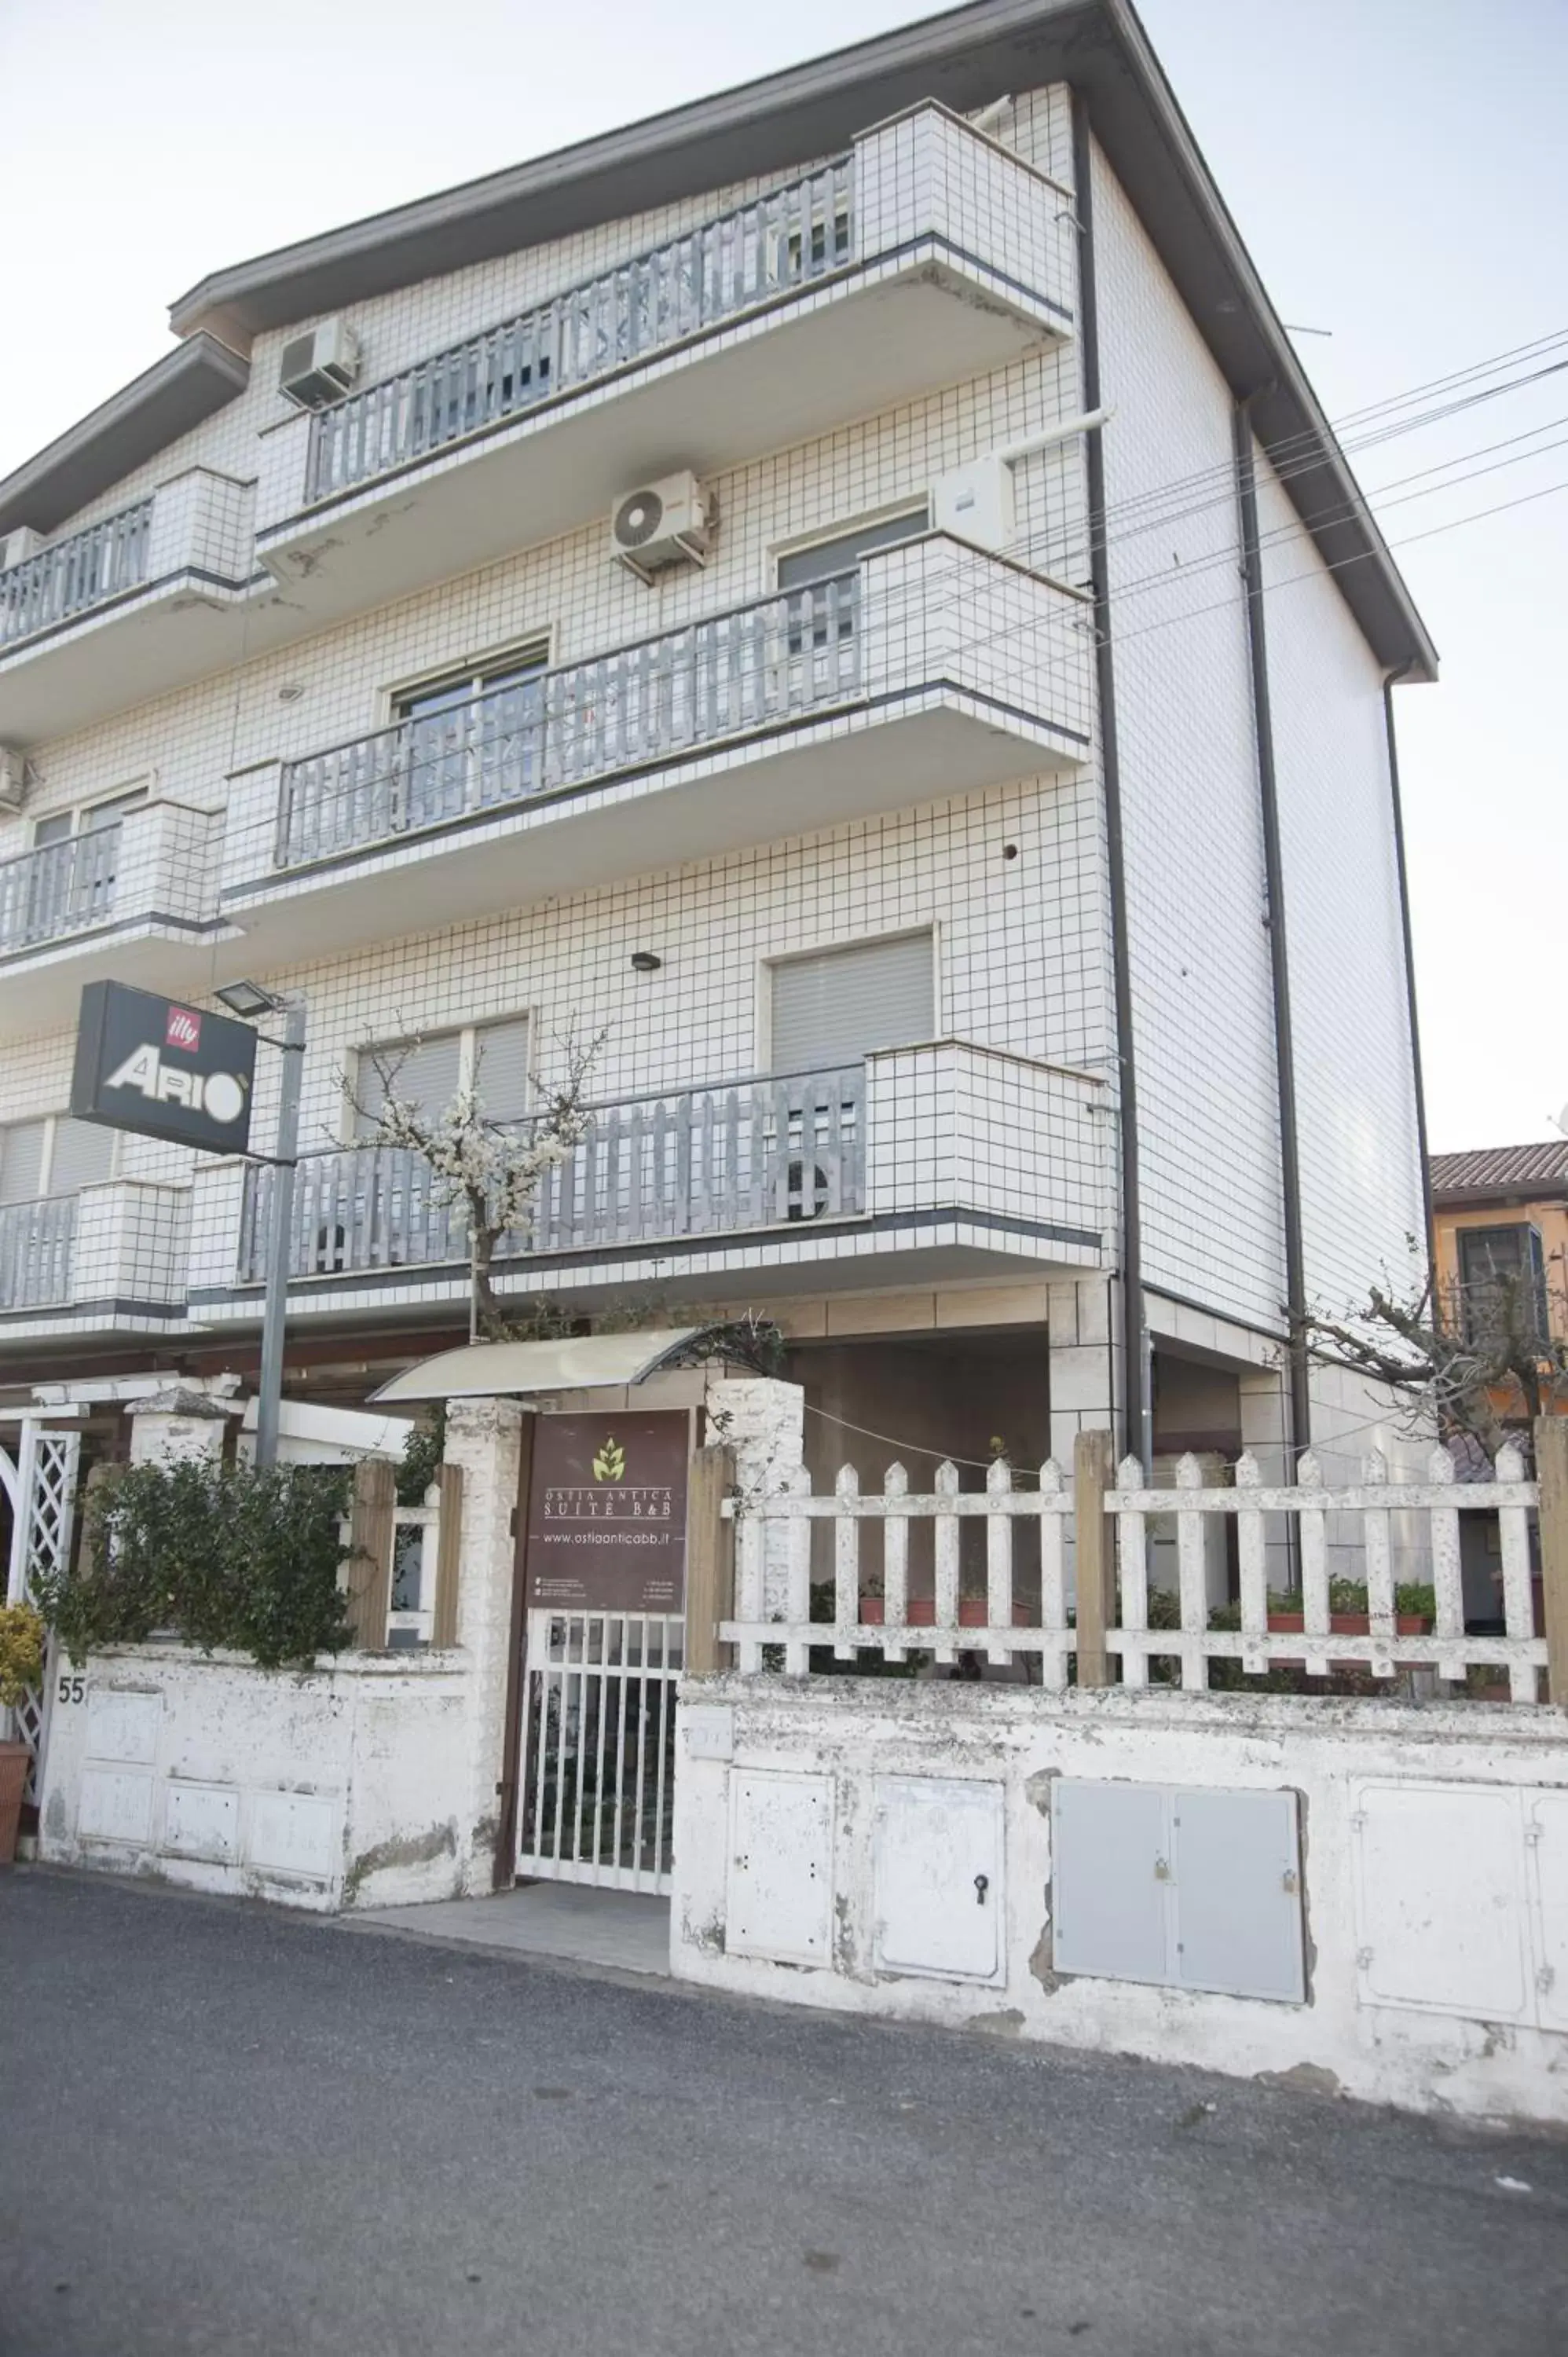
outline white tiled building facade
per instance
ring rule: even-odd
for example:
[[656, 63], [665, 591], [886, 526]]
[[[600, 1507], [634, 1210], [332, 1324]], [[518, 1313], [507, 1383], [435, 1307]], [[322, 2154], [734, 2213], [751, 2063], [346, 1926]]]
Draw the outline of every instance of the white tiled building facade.
[[[0, 744], [9, 748], [0, 867], [0, 1347], [7, 1382], [113, 1369], [253, 1367], [261, 1304], [243, 1167], [66, 1121], [80, 987], [111, 976], [199, 1006], [242, 974], [308, 1004], [302, 1139], [311, 1176], [291, 1310], [290, 1385], [361, 1389], [464, 1326], [464, 1266], [410, 1240], [406, 1178], [322, 1157], [355, 1143], [366, 1049], [453, 1035], [448, 1077], [485, 1063], [485, 1027], [527, 1018], [526, 1069], [549, 1081], [566, 1038], [595, 1039], [602, 1149], [500, 1283], [586, 1318], [630, 1300], [747, 1306], [779, 1318], [808, 1394], [832, 1355], [831, 1461], [900, 1402], [894, 1437], [981, 1456], [998, 1422], [1025, 1456], [1106, 1420], [1146, 1446], [1136, 1364], [1153, 1338], [1155, 1446], [1283, 1438], [1287, 1232], [1298, 1217], [1305, 1294], [1342, 1308], [1422, 1228], [1418, 1100], [1383, 681], [1432, 655], [1238, 249], [1227, 323], [1195, 313], [1165, 209], [1128, 187], [1135, 132], [1090, 75], [1022, 87], [1005, 46], [1029, 33], [1037, 60], [1069, 11], [983, 5], [901, 36], [742, 94], [779, 168], [702, 180], [734, 136], [702, 105], [628, 135], [642, 159], [564, 158], [567, 199], [505, 175], [437, 249], [419, 206], [341, 252], [331, 239], [223, 274], [176, 307], [180, 351], [0, 488]], [[1234, 440], [1253, 339], [1298, 406], [1253, 429], [1300, 1172], [1297, 1214], [1282, 1151], [1279, 998]], [[607, 515], [620, 494], [690, 468], [708, 497], [707, 559], [639, 577], [612, 554]], [[285, 346], [337, 318], [359, 339], [353, 390], [315, 418], [279, 392]], [[387, 732], [423, 687], [472, 694], [444, 742]], [[252, 1146], [270, 1147], [276, 1058], [262, 1047]], [[868, 544], [814, 564], [812, 544], [864, 533]], [[804, 974], [780, 962], [854, 950]]]

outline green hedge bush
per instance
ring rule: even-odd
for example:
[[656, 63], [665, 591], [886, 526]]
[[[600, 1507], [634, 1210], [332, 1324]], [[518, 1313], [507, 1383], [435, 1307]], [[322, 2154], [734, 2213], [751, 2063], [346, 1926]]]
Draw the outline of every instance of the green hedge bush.
[[349, 1508], [352, 1470], [336, 1467], [256, 1468], [178, 1461], [124, 1469], [91, 1492], [87, 1525], [75, 1566], [40, 1582], [39, 1604], [74, 1662], [106, 1645], [138, 1642], [165, 1631], [208, 1652], [224, 1648], [248, 1653], [264, 1669], [308, 1663], [320, 1652], [337, 1652], [350, 1641], [337, 1571], [348, 1550], [338, 1525]]

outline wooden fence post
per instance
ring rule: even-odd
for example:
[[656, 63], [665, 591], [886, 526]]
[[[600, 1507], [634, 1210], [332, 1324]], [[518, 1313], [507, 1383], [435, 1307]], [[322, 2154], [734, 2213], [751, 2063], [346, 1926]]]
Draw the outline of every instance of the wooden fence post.
[[387, 1646], [396, 1497], [395, 1469], [389, 1458], [368, 1457], [355, 1467], [350, 1529], [350, 1551], [347, 1565], [347, 1615], [356, 1648], [382, 1652]]
[[459, 1464], [443, 1462], [436, 1469], [435, 1481], [439, 1495], [435, 1597], [431, 1640], [433, 1648], [449, 1648], [456, 1645], [463, 1486], [463, 1469]]
[[1534, 1425], [1535, 1460], [1540, 1493], [1540, 1534], [1544, 1632], [1547, 1648], [1547, 1693], [1550, 1703], [1568, 1706], [1568, 1415], [1539, 1416]]
[[709, 1445], [693, 1453], [688, 1474], [685, 1577], [686, 1587], [684, 1668], [688, 1675], [703, 1674], [731, 1666], [734, 1649], [717, 1639], [718, 1625], [734, 1613], [734, 1524], [722, 1517], [722, 1506], [736, 1479], [735, 1451], [726, 1445]]
[[1074, 1440], [1074, 1491], [1077, 1682], [1080, 1688], [1109, 1686], [1112, 1680], [1105, 1641], [1105, 1631], [1114, 1624], [1116, 1598], [1114, 1538], [1103, 1501], [1112, 1484], [1113, 1439], [1110, 1430], [1079, 1431]]

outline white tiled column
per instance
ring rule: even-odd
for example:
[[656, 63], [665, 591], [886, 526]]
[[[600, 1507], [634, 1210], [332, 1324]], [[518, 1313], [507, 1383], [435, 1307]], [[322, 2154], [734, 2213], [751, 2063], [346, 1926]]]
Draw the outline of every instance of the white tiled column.
[[1112, 1338], [1114, 1331], [1114, 1296], [1111, 1279], [1090, 1277], [1049, 1286], [1047, 1353], [1052, 1458], [1070, 1475], [1075, 1438], [1081, 1430], [1115, 1429], [1118, 1378]]
[[518, 1505], [523, 1410], [510, 1399], [484, 1398], [452, 1402], [447, 1414], [446, 1461], [461, 1467], [464, 1475], [456, 1641], [468, 1657], [468, 1760], [467, 1805], [459, 1830], [459, 1871], [465, 1893], [488, 1894], [492, 1885], [509, 1680], [515, 1547], [513, 1512]]

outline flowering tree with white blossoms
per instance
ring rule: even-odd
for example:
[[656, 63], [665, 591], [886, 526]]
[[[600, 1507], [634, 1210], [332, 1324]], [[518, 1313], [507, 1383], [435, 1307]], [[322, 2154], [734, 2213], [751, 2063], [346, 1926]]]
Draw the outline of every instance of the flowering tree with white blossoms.
[[356, 1103], [356, 1110], [373, 1123], [376, 1142], [412, 1151], [427, 1162], [441, 1202], [463, 1207], [467, 1223], [470, 1279], [470, 1340], [506, 1340], [511, 1330], [490, 1275], [497, 1248], [505, 1238], [522, 1245], [531, 1232], [537, 1195], [549, 1172], [566, 1161], [590, 1131], [593, 1117], [585, 1102], [585, 1087], [606, 1036], [602, 1032], [585, 1046], [570, 1034], [559, 1041], [564, 1071], [553, 1085], [532, 1076], [539, 1108], [521, 1125], [504, 1126], [489, 1120], [483, 1105], [482, 1053], [472, 1078], [437, 1114], [398, 1094], [398, 1074], [420, 1041], [411, 1035], [388, 1055], [371, 1059], [381, 1084], [382, 1100], [372, 1114]]

